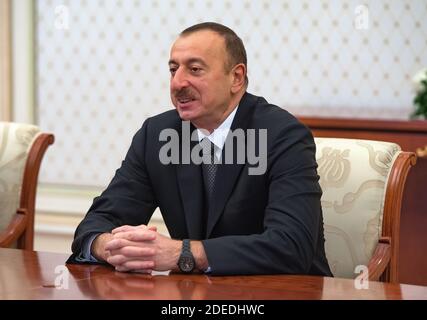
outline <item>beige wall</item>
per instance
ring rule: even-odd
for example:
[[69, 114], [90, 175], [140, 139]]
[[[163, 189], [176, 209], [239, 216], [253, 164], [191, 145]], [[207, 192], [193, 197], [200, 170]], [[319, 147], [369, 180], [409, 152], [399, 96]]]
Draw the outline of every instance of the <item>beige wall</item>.
[[11, 66], [12, 62], [11, 57], [11, 5], [10, 0], [2, 0], [0, 3], [0, 121], [7, 121], [11, 119], [11, 92]]

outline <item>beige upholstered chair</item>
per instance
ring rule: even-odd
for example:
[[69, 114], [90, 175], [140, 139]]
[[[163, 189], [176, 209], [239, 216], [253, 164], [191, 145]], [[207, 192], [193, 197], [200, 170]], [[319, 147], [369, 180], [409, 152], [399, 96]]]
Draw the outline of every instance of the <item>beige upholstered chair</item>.
[[318, 171], [323, 192], [322, 199], [325, 233], [325, 250], [331, 270], [336, 277], [353, 278], [357, 276], [356, 267], [360, 265], [368, 267], [369, 279], [390, 282], [397, 282], [400, 221], [400, 212], [405, 181], [410, 168], [416, 161], [415, 154], [408, 152], [402, 152], [397, 144], [378, 141], [326, 138], [315, 138], [317, 148], [316, 157], [319, 166]]
[[0, 122], [0, 247], [14, 247], [22, 249], [33, 250], [35, 197], [39, 170], [42, 158], [48, 146], [54, 142], [54, 135], [40, 132], [39, 128], [33, 125], [4, 122]]

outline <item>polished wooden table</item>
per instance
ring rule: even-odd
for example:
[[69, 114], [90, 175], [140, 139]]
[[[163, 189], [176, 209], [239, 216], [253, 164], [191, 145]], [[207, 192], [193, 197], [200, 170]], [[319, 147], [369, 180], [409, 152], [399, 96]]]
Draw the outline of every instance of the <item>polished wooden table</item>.
[[369, 289], [356, 289], [353, 280], [324, 277], [283, 275], [210, 277], [203, 275], [187, 275], [177, 274], [147, 275], [115, 272], [112, 268], [106, 266], [92, 265], [64, 265], [68, 256], [63, 254], [27, 251], [12, 249], [0, 249], [0, 299], [124, 299], [179, 300], [198, 299], [220, 300], [317, 299], [420, 299], [427, 300], [427, 287], [396, 284], [388, 284], [377, 282], [369, 282]]

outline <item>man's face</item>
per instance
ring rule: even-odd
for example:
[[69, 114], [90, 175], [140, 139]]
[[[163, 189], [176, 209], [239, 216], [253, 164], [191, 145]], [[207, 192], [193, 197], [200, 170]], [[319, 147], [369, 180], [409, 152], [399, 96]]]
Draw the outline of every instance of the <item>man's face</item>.
[[233, 81], [233, 74], [225, 68], [228, 57], [225, 47], [225, 41], [221, 36], [211, 31], [199, 31], [191, 34], [179, 37], [171, 48], [169, 66], [171, 74], [170, 87], [171, 99], [179, 114], [182, 120], [191, 121], [198, 127], [202, 127], [207, 128], [214, 123], [223, 118], [224, 113], [232, 107], [232, 93], [231, 89]]

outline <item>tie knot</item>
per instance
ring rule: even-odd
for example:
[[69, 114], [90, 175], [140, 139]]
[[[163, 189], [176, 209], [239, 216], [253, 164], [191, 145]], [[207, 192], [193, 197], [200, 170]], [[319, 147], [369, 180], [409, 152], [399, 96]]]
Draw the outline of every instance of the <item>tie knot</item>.
[[211, 142], [208, 138], [204, 138], [200, 143], [201, 148], [203, 156], [203, 163], [206, 164], [213, 164], [217, 163], [217, 159], [215, 155], [216, 148], [217, 148], [215, 144]]
[[210, 154], [214, 152], [215, 144], [214, 144], [207, 138], [203, 138], [200, 142], [201, 148], [202, 146], [203, 154], [208, 153]]

